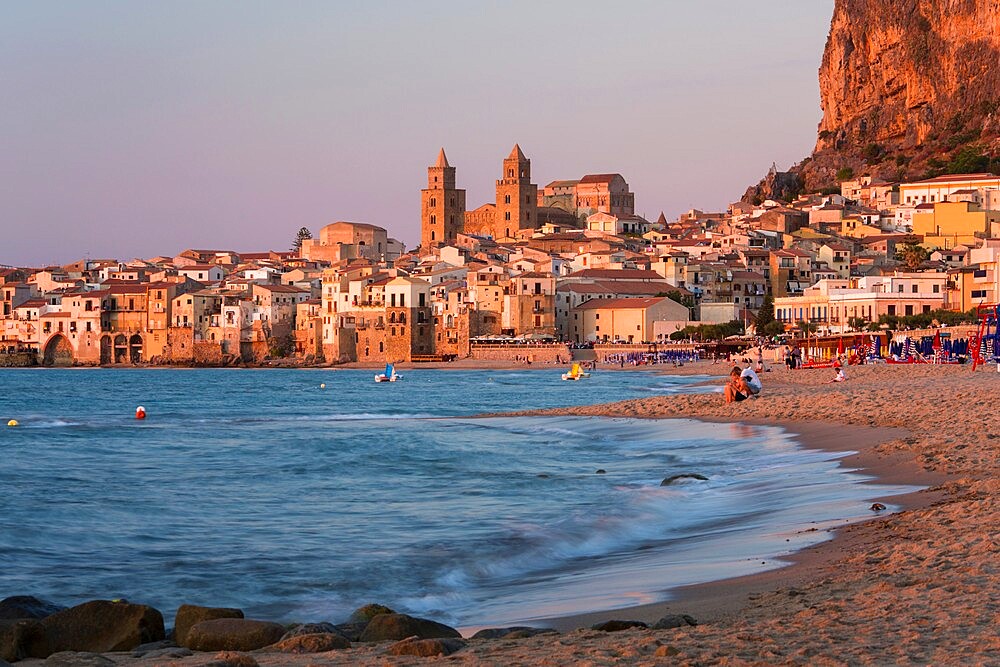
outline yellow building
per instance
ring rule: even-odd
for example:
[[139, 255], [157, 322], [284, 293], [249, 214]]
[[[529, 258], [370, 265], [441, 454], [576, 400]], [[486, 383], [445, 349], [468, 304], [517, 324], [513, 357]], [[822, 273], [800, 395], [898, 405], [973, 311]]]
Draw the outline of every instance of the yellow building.
[[577, 342], [590, 341], [639, 343], [653, 341], [655, 337], [654, 326], [655, 321], [687, 321], [689, 316], [688, 308], [667, 297], [643, 298], [590, 299], [574, 309], [570, 326], [576, 332], [571, 335]]
[[1000, 211], [984, 211], [971, 202], [937, 202], [932, 209], [917, 209], [913, 215], [913, 233], [924, 237], [924, 246], [947, 249], [958, 245], [977, 246], [982, 238], [994, 237], [1000, 234]]

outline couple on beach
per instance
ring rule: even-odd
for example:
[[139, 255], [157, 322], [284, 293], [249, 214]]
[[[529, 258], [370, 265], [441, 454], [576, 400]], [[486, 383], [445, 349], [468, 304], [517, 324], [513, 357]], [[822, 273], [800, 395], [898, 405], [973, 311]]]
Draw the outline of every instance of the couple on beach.
[[745, 369], [735, 366], [731, 369], [729, 380], [725, 386], [724, 393], [726, 403], [739, 402], [751, 397], [758, 397], [762, 388], [762, 383], [756, 372], [748, 365]]

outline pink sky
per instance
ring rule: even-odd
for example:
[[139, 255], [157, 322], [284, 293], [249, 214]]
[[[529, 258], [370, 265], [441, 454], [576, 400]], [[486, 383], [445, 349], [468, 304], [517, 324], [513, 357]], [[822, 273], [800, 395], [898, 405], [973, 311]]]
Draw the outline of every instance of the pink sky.
[[532, 161], [533, 180], [539, 184], [601, 172], [621, 172], [636, 194], [636, 211], [647, 216], [722, 208], [763, 175], [774, 160], [783, 169], [810, 153], [820, 115], [816, 78], [833, 2], [740, 1], [599, 3], [590, 2], [420, 3], [88, 2], [18, 3], [5, 7], [0, 36], [0, 264], [41, 265], [89, 257], [145, 258], [193, 247], [245, 250], [287, 249], [300, 226], [317, 230], [332, 220], [367, 221], [384, 227], [412, 247], [419, 239], [419, 191], [441, 145], [445, 147], [472, 209], [492, 199], [502, 159], [516, 141]]

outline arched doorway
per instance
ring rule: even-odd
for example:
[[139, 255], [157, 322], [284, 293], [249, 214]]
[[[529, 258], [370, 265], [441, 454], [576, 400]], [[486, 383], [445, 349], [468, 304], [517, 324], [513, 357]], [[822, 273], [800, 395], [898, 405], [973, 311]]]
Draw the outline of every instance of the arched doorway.
[[132, 364], [139, 364], [142, 360], [142, 347], [143, 345], [141, 336], [138, 334], [133, 334], [129, 340], [129, 359]]
[[71, 343], [63, 334], [55, 334], [46, 344], [43, 351], [43, 356], [42, 363], [46, 366], [72, 366], [74, 359], [74, 351]]
[[126, 363], [128, 356], [128, 345], [126, 336], [124, 334], [120, 334], [114, 337], [114, 364], [121, 364]]
[[110, 336], [102, 336], [100, 340], [100, 365], [108, 365], [112, 363], [112, 341]]

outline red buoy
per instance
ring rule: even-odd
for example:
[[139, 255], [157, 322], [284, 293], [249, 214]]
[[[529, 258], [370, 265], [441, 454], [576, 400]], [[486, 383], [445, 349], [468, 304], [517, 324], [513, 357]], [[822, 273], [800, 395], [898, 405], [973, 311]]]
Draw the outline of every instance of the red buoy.
[[140, 405], [136, 409], [135, 418], [139, 420], [145, 419], [146, 415], [146, 411], [144, 407]]

